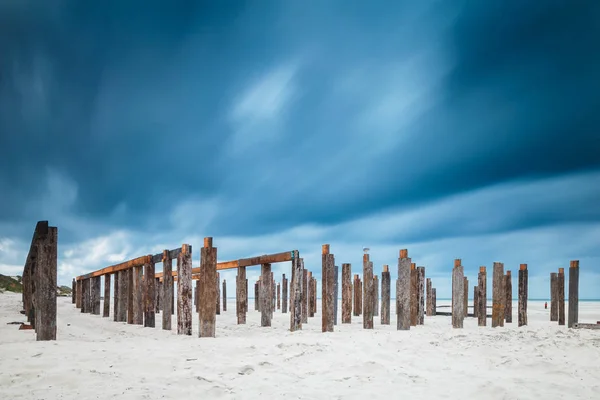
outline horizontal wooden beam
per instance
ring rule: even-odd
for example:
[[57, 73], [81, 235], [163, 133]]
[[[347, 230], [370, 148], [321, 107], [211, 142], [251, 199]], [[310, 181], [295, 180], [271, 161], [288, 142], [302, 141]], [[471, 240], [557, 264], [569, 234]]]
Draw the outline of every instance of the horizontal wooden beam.
[[574, 329], [596, 329], [600, 330], [600, 324], [584, 323], [577, 323], [573, 324], [573, 326]]

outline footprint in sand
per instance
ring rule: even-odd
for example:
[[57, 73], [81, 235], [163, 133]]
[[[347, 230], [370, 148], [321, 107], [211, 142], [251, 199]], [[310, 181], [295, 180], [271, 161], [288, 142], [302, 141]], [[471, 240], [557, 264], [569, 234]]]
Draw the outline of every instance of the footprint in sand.
[[254, 368], [251, 366], [247, 365], [247, 366], [242, 367], [238, 373], [238, 374], [243, 375], [248, 375], [253, 373], [254, 372]]

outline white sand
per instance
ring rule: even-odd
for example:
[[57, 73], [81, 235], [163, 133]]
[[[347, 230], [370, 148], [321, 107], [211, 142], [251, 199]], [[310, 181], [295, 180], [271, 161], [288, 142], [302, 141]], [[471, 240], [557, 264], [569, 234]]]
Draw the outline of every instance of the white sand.
[[[392, 326], [382, 326], [377, 316], [374, 330], [362, 330], [362, 317], [354, 317], [351, 325], [336, 325], [334, 333], [321, 333], [320, 313], [299, 332], [289, 333], [289, 314], [275, 313], [272, 328], [260, 328], [260, 314], [253, 310], [253, 299], [249, 303], [248, 325], [238, 326], [235, 322], [235, 301], [229, 300], [228, 310], [217, 317], [217, 338], [197, 338], [198, 322], [194, 319], [194, 336], [177, 336], [176, 332], [117, 323], [111, 319], [79, 313], [68, 298], [58, 298], [58, 341], [36, 342], [33, 331], [18, 331], [18, 325], [6, 325], [12, 321], [23, 321], [19, 294], [0, 294], [0, 399], [200, 399], [221, 398], [244, 399], [274, 399], [283, 397], [309, 399], [471, 399], [600, 399], [600, 330], [568, 330], [549, 321], [549, 310], [543, 310], [543, 302], [529, 302], [529, 327], [517, 328], [515, 303], [514, 322], [502, 328], [478, 328], [476, 319], [465, 319], [465, 330], [452, 329], [449, 316], [426, 317], [425, 325], [401, 332], [395, 330], [396, 319], [392, 309]], [[600, 321], [600, 303], [582, 302], [580, 306], [580, 322]], [[157, 314], [157, 326], [162, 318]]]

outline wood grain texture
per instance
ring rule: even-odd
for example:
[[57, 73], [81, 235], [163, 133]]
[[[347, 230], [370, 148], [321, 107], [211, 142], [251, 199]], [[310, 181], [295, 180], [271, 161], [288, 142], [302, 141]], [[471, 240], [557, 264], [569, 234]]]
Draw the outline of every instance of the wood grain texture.
[[192, 299], [193, 295], [192, 276], [192, 259], [191, 246], [183, 243], [182, 249], [177, 258], [177, 271], [178, 275], [177, 286], [177, 333], [180, 335], [192, 335], [192, 310], [193, 306]]
[[201, 260], [200, 291], [199, 300], [200, 304], [199, 315], [199, 337], [216, 337], [216, 309], [215, 305], [217, 301], [216, 283], [217, 277], [217, 248], [212, 246], [212, 238], [205, 238], [204, 245], [201, 249]]
[[90, 313], [93, 315], [100, 315], [101, 293], [101, 278], [100, 276], [94, 277], [90, 279], [91, 284], [90, 291], [90, 298], [91, 306]]
[[550, 273], [550, 300], [551, 298], [550, 305], [550, 321], [558, 321], [558, 273]]
[[527, 313], [528, 291], [528, 275], [527, 264], [521, 264], [520, 266], [518, 280], [518, 326], [526, 326], [528, 323]]
[[246, 324], [246, 316], [248, 304], [248, 298], [246, 290], [246, 267], [238, 267], [237, 277], [236, 282], [236, 308], [237, 324]]
[[156, 324], [156, 320], [155, 315], [157, 306], [156, 303], [157, 296], [156, 295], [157, 289], [156, 285], [157, 281], [155, 277], [155, 262], [150, 262], [145, 264], [144, 265], [144, 290], [145, 294], [144, 299], [144, 327], [148, 327], [155, 328]]
[[464, 272], [463, 267], [460, 263], [460, 260], [455, 260], [455, 265], [452, 271], [452, 326], [459, 329], [463, 328], [463, 322], [465, 313], [464, 308]]
[[373, 313], [374, 317], [378, 317], [379, 315], [379, 280], [378, 276], [374, 273], [373, 281], [374, 299], [374, 309]]
[[381, 325], [390, 325], [390, 300], [391, 278], [389, 270], [382, 272], [381, 285]]
[[493, 267], [493, 282], [492, 305], [492, 327], [503, 327], [504, 325], [505, 312], [504, 308], [505, 298], [504, 281], [505, 283], [504, 272], [504, 265], [498, 262], [494, 262]]
[[565, 276], [563, 268], [559, 268], [559, 271], [557, 279], [558, 301], [558, 325], [565, 325]]
[[486, 326], [487, 316], [487, 278], [486, 267], [480, 267], [480, 270], [478, 274], [478, 312], [477, 316], [478, 320], [478, 326]]
[[569, 280], [568, 303], [568, 327], [571, 328], [578, 322], [579, 291], [579, 260], [575, 260], [571, 261], [569, 271]]
[[143, 287], [142, 283], [143, 275], [143, 266], [137, 266], [131, 269], [132, 276], [133, 288], [133, 324], [139, 325], [143, 325], [144, 305], [142, 300], [143, 296]]
[[57, 340], [56, 328], [57, 312], [56, 291], [57, 285], [58, 229], [55, 227], [47, 227], [47, 230], [39, 232], [39, 238], [35, 244], [37, 252], [34, 263], [35, 267], [33, 274], [35, 292], [31, 293], [35, 303], [35, 313], [33, 319], [35, 323], [36, 341]]
[[370, 262], [368, 254], [364, 254], [363, 257], [363, 329], [374, 329], [374, 317], [373, 313], [374, 305], [373, 276], [373, 264]]
[[109, 317], [110, 315], [110, 300], [111, 278], [111, 274], [106, 274], [108, 275], [104, 275], [104, 293], [103, 298], [104, 296], [103, 305], [103, 317]]
[[302, 275], [302, 265], [301, 265], [298, 251], [294, 251], [292, 257], [292, 277], [290, 289], [290, 299], [291, 303], [290, 310], [290, 331], [293, 332], [302, 329], [301, 308], [301, 299], [302, 283], [301, 279]]
[[288, 309], [288, 280], [285, 275], [284, 273], [282, 276], [282, 313], [287, 313]]
[[165, 249], [163, 261], [163, 271], [164, 277], [162, 283], [162, 303], [161, 301], [162, 309], [162, 330], [172, 330], [172, 315], [170, 311], [173, 306], [173, 293], [174, 289], [173, 285], [172, 268], [172, 262]]
[[409, 330], [411, 325], [411, 258], [408, 257], [408, 251], [405, 249], [400, 250], [400, 256], [398, 259], [398, 278], [396, 282], [396, 303], [397, 325], [397, 330]]
[[512, 278], [511, 271], [506, 271], [504, 286], [505, 296], [505, 323], [512, 323]]
[[424, 291], [425, 283], [425, 267], [417, 267], [418, 289], [418, 325], [424, 325], [425, 305], [425, 289]]
[[341, 320], [342, 324], [347, 324], [351, 323], [352, 313], [352, 298], [353, 300], [352, 291], [352, 277], [351, 264], [345, 262], [342, 266], [342, 315]]
[[339, 286], [338, 282], [339, 276], [339, 266], [335, 265], [334, 268], [334, 279], [333, 286], [334, 284], [333, 303], [333, 321], [334, 325], [337, 325], [338, 315], [338, 308]]

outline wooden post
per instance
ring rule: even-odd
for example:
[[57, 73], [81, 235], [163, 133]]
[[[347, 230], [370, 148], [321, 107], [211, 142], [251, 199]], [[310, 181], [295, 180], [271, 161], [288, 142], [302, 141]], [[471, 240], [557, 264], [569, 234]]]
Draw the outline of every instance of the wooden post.
[[215, 312], [216, 310], [216, 315], [220, 315], [220, 310], [221, 306], [220, 301], [220, 274], [221, 273], [217, 272], [216, 285], [216, 295], [217, 293], [216, 301], [216, 305]]
[[558, 321], [558, 273], [550, 273], [551, 293], [551, 300], [550, 317], [550, 321]]
[[568, 307], [568, 327], [571, 328], [578, 322], [578, 314], [579, 292], [579, 260], [574, 260], [570, 262], [569, 275]]
[[352, 293], [351, 270], [351, 264], [347, 263], [343, 263], [342, 266], [342, 315], [341, 320], [342, 324], [346, 324], [351, 323], [352, 307]]
[[416, 269], [416, 263], [411, 263], [410, 291], [411, 301], [411, 326], [416, 326], [418, 323], [418, 273]]
[[288, 281], [284, 273], [282, 276], [282, 313], [287, 313], [288, 307]]
[[437, 313], [436, 308], [437, 303], [436, 302], [436, 288], [432, 288], [432, 309], [433, 315], [434, 317]]
[[[83, 279], [82, 284], [82, 292], [81, 309], [81, 313], [88, 313], [89, 301], [90, 293], [89, 295], [90, 288], [89, 279]], [[35, 281], [35, 277], [32, 279], [34, 283]], [[34, 291], [34, 295], [35, 297], [35, 293]], [[30, 322], [34, 322], [36, 321], [32, 321]]]
[[372, 262], [370, 262], [368, 254], [363, 254], [363, 278], [364, 282], [363, 291], [363, 329], [373, 329], [374, 327], [373, 315], [374, 303], [373, 276], [373, 266]]
[[162, 308], [162, 330], [172, 330], [172, 315], [170, 311], [172, 307], [173, 297], [173, 290], [172, 263], [168, 250], [164, 250], [162, 259], [163, 265], [163, 285]]
[[224, 279], [222, 283], [222, 294], [223, 300], [222, 298], [223, 310], [225, 313], [227, 310], [227, 303], [226, 284], [226, 280]]
[[258, 311], [259, 311], [259, 299], [260, 295], [259, 286], [259, 281], [258, 281], [256, 282], [255, 283], [255, 294], [254, 298], [255, 310]]
[[353, 287], [352, 285], [353, 295], [353, 315], [355, 316], [359, 316], [359, 305], [358, 307], [359, 296], [358, 291], [359, 287], [358, 278], [358, 274], [355, 274], [353, 281]]
[[177, 333], [180, 335], [192, 335], [192, 282], [192, 249], [190, 245], [186, 244], [182, 244], [181, 250], [177, 258]]
[[425, 267], [417, 267], [418, 291], [418, 325], [424, 325], [425, 303], [425, 292], [424, 288], [425, 280]]
[[374, 291], [374, 311], [373, 313], [374, 317], [379, 316], [379, 280], [378, 276], [374, 273], [374, 279], [373, 283]]
[[474, 318], [478, 318], [478, 293], [479, 289], [478, 286], [474, 286], [473, 289], [473, 316]]
[[163, 306], [162, 301], [164, 293], [164, 291], [163, 286], [164, 288], [163, 282], [159, 279], [155, 279], [155, 288], [156, 308], [155, 313], [160, 313], [162, 309]]
[[123, 270], [118, 272], [119, 285], [118, 314], [119, 312], [118, 319], [119, 322], [127, 322], [128, 297], [128, 289], [129, 285], [128, 276], [127, 270]]
[[310, 270], [308, 273], [308, 285], [307, 283], [308, 289], [308, 317], [314, 317], [314, 293], [313, 278], [312, 273]]
[[455, 259], [452, 274], [452, 324], [453, 328], [463, 328], [464, 312], [464, 272], [463, 267], [461, 264], [461, 259]]
[[194, 289], [194, 298], [195, 312], [198, 313], [199, 311], [199, 297], [200, 289], [199, 280], [197, 280]]
[[468, 283], [469, 285], [468, 278], [466, 277], [464, 277], [464, 296], [463, 315], [463, 319], [467, 317], [468, 315]]
[[143, 274], [143, 266], [137, 266], [132, 268], [131, 272], [132, 274], [132, 291], [133, 297], [132, 306], [133, 310], [132, 317], [132, 323], [138, 325], [143, 325], [144, 305], [142, 299], [143, 288], [142, 284]]
[[330, 248], [329, 244], [324, 244], [322, 247], [322, 332], [334, 332], [334, 290], [335, 264], [334, 255], [330, 253]]
[[91, 303], [91, 308], [90, 312], [94, 315], [100, 315], [100, 302], [101, 280], [101, 276], [97, 276], [90, 279], [91, 283], [91, 289], [90, 293]]
[[238, 267], [238, 272], [236, 282], [236, 304], [237, 324], [246, 324], [246, 315], [247, 311], [248, 297], [246, 291], [246, 267], [242, 267]]
[[505, 323], [512, 323], [512, 280], [511, 271], [507, 270], [506, 272], [504, 285], [505, 297]]
[[383, 268], [381, 282], [381, 325], [390, 325], [390, 297], [391, 281], [389, 269], [389, 265], [383, 265]]
[[73, 277], [72, 282], [72, 304], [75, 304], [76, 302], [76, 289], [77, 291], [76, 285], [76, 281]]
[[261, 303], [261, 327], [270, 327], [272, 314], [271, 313], [272, 302], [271, 297], [271, 264], [261, 264], [261, 291], [260, 295]]
[[528, 275], [527, 264], [520, 264], [519, 274], [518, 281], [518, 327], [527, 325], [527, 311], [528, 289]]
[[277, 310], [280, 310], [281, 308], [281, 288], [279, 283], [277, 283]]
[[558, 276], [557, 280], [558, 294], [558, 325], [565, 325], [565, 279], [564, 268], [559, 268]]
[[431, 278], [427, 278], [426, 281], [426, 315], [428, 316], [432, 316], [432, 305], [431, 298], [432, 294], [431, 291], [432, 287]]
[[302, 329], [302, 309], [301, 295], [302, 291], [302, 264], [301, 264], [298, 251], [294, 250], [292, 253], [292, 279], [290, 289], [291, 306], [290, 307], [290, 331], [294, 332]]
[[113, 300], [113, 320], [116, 322], [120, 321], [119, 320], [119, 315], [118, 313], [120, 308], [118, 302], [119, 302], [120, 294], [119, 283], [120, 285], [119, 272], [116, 272], [112, 274], [113, 276], [114, 285]]
[[493, 267], [493, 284], [492, 327], [504, 327], [504, 321], [505, 311], [504, 308], [505, 297], [504, 282], [504, 268], [503, 263], [494, 262]]
[[313, 278], [313, 288], [314, 308], [314, 312], [316, 315], [317, 311], [317, 282], [316, 278]]
[[134, 303], [134, 291], [133, 278], [134, 274], [133, 267], [127, 270], [128, 289], [127, 298], [127, 324], [134, 324], [134, 318], [133, 311], [135, 306]]
[[271, 291], [270, 295], [271, 305], [270, 314], [271, 312], [271, 318], [273, 318], [274, 313], [276, 305], [276, 290], [275, 285], [274, 274], [271, 270], [270, 277], [270, 282], [271, 286], [270, 287]]
[[76, 308], [82, 309], [82, 285], [83, 281], [82, 280], [78, 280], [77, 282], [76, 280], [76, 286], [77, 290], [76, 295]]
[[303, 260], [301, 260], [303, 268], [302, 273], [302, 324], [307, 323], [308, 319], [308, 270], [304, 269]]
[[216, 337], [216, 309], [215, 305], [217, 300], [217, 296], [215, 283], [217, 279], [217, 248], [213, 247], [213, 242], [212, 237], [204, 237], [204, 245], [201, 251], [201, 273], [200, 282], [201, 280], [199, 322], [200, 322], [199, 337]]
[[398, 263], [398, 278], [396, 282], [396, 303], [397, 325], [397, 330], [409, 330], [411, 325], [411, 267], [412, 265], [411, 260], [408, 256], [408, 249], [402, 249], [399, 254]]
[[478, 309], [478, 326], [486, 326], [487, 316], [487, 280], [486, 267], [481, 265], [478, 276], [478, 301], [477, 305]]
[[338, 315], [338, 308], [339, 286], [338, 282], [339, 276], [339, 266], [335, 265], [334, 268], [334, 282], [333, 307], [334, 319], [333, 321], [334, 325], [337, 325]]
[[56, 297], [57, 279], [57, 228], [48, 226], [46, 222], [40, 231], [40, 237], [36, 244], [37, 253], [34, 268], [35, 292], [30, 295], [35, 296], [35, 323], [36, 341], [56, 340], [56, 327], [57, 305]]
[[144, 300], [144, 326], [154, 328], [156, 323], [155, 318], [155, 314], [157, 306], [156, 303], [156, 294], [157, 290], [156, 286], [155, 269], [155, 264], [151, 258], [144, 265], [144, 289], [145, 293]]
[[109, 317], [110, 315], [110, 298], [111, 278], [111, 274], [105, 274], [104, 277], [104, 288], [103, 313], [103, 317]]

